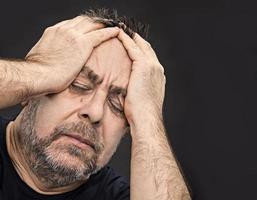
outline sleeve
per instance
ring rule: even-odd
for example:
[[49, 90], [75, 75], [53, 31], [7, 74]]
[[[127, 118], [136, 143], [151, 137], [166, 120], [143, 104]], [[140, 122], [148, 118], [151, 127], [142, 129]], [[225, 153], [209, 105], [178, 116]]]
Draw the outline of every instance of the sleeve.
[[[1, 144], [0, 145], [0, 190], [2, 187], [2, 176], [3, 170], [2, 167], [3, 169], [2, 158], [2, 153]], [[3, 122], [1, 116], [0, 117], [0, 140], [2, 140], [3, 136], [2, 138], [2, 134], [4, 134], [3, 131], [3, 127], [2, 126]], [[1, 141], [0, 141], [0, 143], [3, 142]]]
[[118, 200], [129, 200], [130, 198], [130, 187], [127, 181], [122, 177], [121, 176], [117, 182], [116, 180], [116, 182], [113, 186], [113, 199]]
[[127, 178], [124, 177], [117, 174], [113, 169], [110, 169], [108, 179], [106, 186], [107, 186], [105, 191], [106, 193], [105, 197], [108, 197], [105, 199], [120, 200], [130, 200], [130, 186], [128, 181]]

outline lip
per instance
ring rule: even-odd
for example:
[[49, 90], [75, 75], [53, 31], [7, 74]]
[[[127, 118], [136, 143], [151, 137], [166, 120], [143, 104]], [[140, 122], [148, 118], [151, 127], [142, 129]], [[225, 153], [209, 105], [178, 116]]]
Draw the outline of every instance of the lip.
[[68, 134], [64, 134], [64, 135], [75, 139], [82, 143], [83, 143], [89, 146], [93, 149], [95, 149], [94, 144], [88, 140], [78, 135]]

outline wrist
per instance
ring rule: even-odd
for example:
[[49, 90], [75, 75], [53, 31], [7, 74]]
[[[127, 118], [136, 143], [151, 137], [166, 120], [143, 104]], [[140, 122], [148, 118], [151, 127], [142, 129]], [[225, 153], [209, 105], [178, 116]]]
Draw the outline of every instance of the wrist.
[[[155, 122], [156, 121], [163, 121], [162, 110], [162, 109], [157, 108], [157, 106], [145, 104], [142, 105], [131, 106], [127, 106], [129, 107], [127, 112], [126, 113], [125, 111], [128, 122], [129, 123], [131, 127], [139, 127], [143, 125], [144, 124], [150, 124]], [[125, 109], [126, 111], [126, 106]]]
[[6, 77], [8, 82], [10, 82], [10, 85], [16, 85], [17, 88], [21, 88], [22, 92], [24, 95], [25, 100], [30, 97], [47, 93], [50, 91], [47, 87], [46, 81], [46, 76], [45, 67], [36, 62], [32, 61], [18, 60], [9, 61], [8, 59], [8, 61], [4, 61], [2, 62], [6, 62]]
[[129, 123], [130, 125], [130, 129], [132, 140], [143, 139], [147, 139], [153, 138], [157, 137], [155, 136], [160, 137], [154, 133], [156, 133], [160, 134], [165, 133], [164, 127], [162, 114], [155, 112], [148, 112], [144, 113], [141, 113], [136, 116], [133, 118], [131, 118]]
[[44, 64], [34, 61], [25, 61], [26, 69], [24, 72], [26, 73], [25, 76], [27, 80], [27, 84], [29, 85], [31, 90], [32, 96], [43, 95], [45, 94], [54, 92], [52, 88], [49, 87], [49, 83], [48, 77], [50, 72], [47, 71], [48, 67], [43, 65]]

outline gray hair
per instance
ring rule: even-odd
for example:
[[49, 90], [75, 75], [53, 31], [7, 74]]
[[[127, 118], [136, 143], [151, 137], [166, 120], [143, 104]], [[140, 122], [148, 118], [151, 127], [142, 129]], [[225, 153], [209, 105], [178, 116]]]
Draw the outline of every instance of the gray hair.
[[104, 24], [107, 27], [114, 27], [116, 26], [123, 29], [125, 33], [126, 33], [132, 38], [133, 38], [135, 33], [137, 33], [142, 37], [146, 39], [148, 36], [149, 25], [148, 24], [144, 24], [134, 18], [132, 18], [125, 16], [120, 16], [117, 14], [117, 10], [113, 9], [101, 8], [97, 8], [93, 9], [90, 9], [81, 15], [86, 16], [92, 19], [93, 21]]

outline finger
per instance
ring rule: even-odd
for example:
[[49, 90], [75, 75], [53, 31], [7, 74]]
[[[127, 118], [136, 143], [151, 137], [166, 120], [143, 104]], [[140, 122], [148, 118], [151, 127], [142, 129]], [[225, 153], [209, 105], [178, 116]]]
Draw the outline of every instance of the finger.
[[58, 27], [62, 26], [64, 28], [68, 28], [66, 29], [72, 28], [81, 21], [84, 20], [85, 17], [84, 17], [80, 15], [73, 18], [74, 19], [67, 20], [67, 22], [63, 24], [62, 24]]
[[129, 55], [129, 56], [133, 61], [137, 60], [144, 55], [143, 54], [143, 53], [135, 42], [122, 30], [120, 30], [120, 32], [118, 36], [119, 41], [120, 40], [127, 51]]
[[87, 44], [85, 45], [91, 44], [91, 48], [92, 46], [93, 48], [97, 46], [101, 43], [107, 40], [117, 36], [119, 34], [120, 30], [119, 28], [115, 27], [108, 27], [110, 28], [105, 28], [89, 32], [90, 33], [85, 34], [85, 40]]
[[151, 46], [151, 44], [144, 39], [137, 33], [135, 33], [135, 35], [133, 39], [135, 42], [139, 47], [145, 54], [146, 55], [151, 58], [157, 59], [158, 60], [157, 56], [155, 52]]
[[58, 23], [51, 27], [53, 28], [57, 28], [66, 24], [67, 24], [73, 20], [77, 18], [75, 17], [76, 18], [64, 20]]
[[87, 17], [83, 17], [85, 18], [82, 20], [74, 26], [74, 29], [79, 32], [83, 34], [88, 33], [88, 32], [102, 28], [106, 27], [103, 24], [94, 22], [93, 20]]
[[81, 20], [81, 18], [82, 17], [78, 16], [72, 19], [65, 20], [58, 23], [51, 27], [56, 28], [66, 25], [68, 25], [74, 23], [75, 23], [79, 20]]
[[161, 68], [158, 69], [161, 69], [162, 73], [164, 73], [164, 69], [161, 64], [160, 64], [157, 56], [155, 52], [152, 48], [150, 43], [143, 39], [140, 35], [136, 33], [133, 39], [135, 42], [144, 53], [147, 57], [148, 55], [149, 60], [151, 60]]
[[66, 20], [62, 21], [52, 26], [54, 28], [60, 27], [61, 26], [69, 22], [71, 20]]

